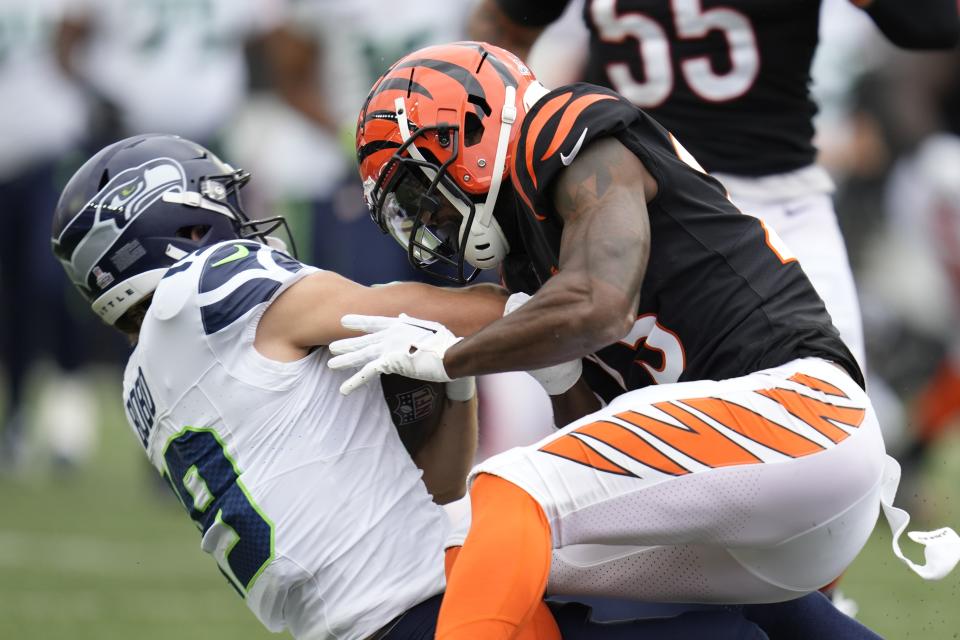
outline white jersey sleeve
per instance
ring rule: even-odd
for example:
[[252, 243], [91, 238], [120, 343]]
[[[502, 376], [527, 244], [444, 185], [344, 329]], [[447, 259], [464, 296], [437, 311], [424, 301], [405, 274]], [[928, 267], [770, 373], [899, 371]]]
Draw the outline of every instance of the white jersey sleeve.
[[338, 390], [346, 375], [327, 369], [328, 350], [320, 347], [298, 362], [275, 362], [258, 353], [253, 345], [257, 324], [270, 303], [299, 280], [316, 271], [275, 250], [251, 241], [231, 241], [204, 249], [173, 266], [157, 288], [126, 371], [124, 393], [128, 417], [154, 466], [167, 478], [202, 533], [201, 548], [215, 558], [220, 568], [265, 626], [274, 631], [288, 629], [296, 638], [365, 638], [406, 609], [443, 590], [443, 545], [450, 528], [441, 509], [431, 501], [417, 469], [402, 447], [378, 385], [345, 398]]

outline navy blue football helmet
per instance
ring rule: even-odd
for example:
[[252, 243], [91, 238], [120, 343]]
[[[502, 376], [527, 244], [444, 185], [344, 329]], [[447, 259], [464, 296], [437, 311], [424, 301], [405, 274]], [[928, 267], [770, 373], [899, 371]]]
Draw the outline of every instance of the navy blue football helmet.
[[250, 173], [230, 166], [202, 146], [174, 135], [150, 134], [131, 137], [104, 148], [84, 164], [72, 177], [61, 195], [53, 219], [52, 250], [94, 310], [106, 323], [113, 325], [126, 311], [153, 293], [166, 270], [177, 261], [200, 248], [228, 239], [253, 239], [268, 244], [268, 234], [282, 225], [290, 233], [282, 216], [250, 221], [243, 209], [239, 190], [250, 180]]

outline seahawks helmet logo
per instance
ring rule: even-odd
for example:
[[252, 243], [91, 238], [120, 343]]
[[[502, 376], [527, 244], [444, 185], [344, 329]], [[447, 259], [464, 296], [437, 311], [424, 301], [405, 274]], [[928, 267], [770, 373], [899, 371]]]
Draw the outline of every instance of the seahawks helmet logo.
[[140, 166], [117, 174], [94, 198], [88, 206], [95, 207], [99, 212], [98, 221], [112, 220], [120, 230], [159, 199], [165, 191], [182, 191], [187, 187], [183, 168], [176, 162], [165, 157], [149, 161]]
[[184, 192], [187, 188], [186, 174], [182, 166], [175, 160], [168, 158], [156, 158], [116, 174], [80, 211], [64, 229], [57, 241], [62, 250], [69, 250], [69, 244], [75, 244], [74, 249], [66, 254], [71, 257], [63, 262], [73, 282], [84, 287], [93, 268], [112, 249], [126, 227], [169, 191]]

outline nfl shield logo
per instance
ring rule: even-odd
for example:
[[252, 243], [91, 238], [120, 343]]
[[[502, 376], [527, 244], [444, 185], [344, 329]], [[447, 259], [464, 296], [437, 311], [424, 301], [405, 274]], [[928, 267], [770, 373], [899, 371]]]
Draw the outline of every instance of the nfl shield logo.
[[433, 389], [428, 384], [405, 393], [401, 393], [396, 396], [397, 403], [393, 410], [394, 421], [397, 426], [404, 426], [415, 422], [424, 418], [433, 412], [436, 395]]

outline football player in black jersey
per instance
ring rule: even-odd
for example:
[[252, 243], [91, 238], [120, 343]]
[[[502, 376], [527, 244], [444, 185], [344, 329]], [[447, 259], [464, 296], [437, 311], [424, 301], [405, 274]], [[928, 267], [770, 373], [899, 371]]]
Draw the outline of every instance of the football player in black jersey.
[[[677, 136], [712, 175], [721, 180], [733, 202], [743, 211], [762, 218], [798, 256], [843, 339], [865, 371], [863, 331], [856, 288], [830, 195], [834, 185], [825, 171], [815, 164], [813, 117], [817, 109], [809, 94], [811, 64], [818, 39], [821, 0], [794, 0], [772, 3], [765, 0], [584, 0], [583, 19], [590, 33], [584, 76], [586, 81], [615, 89]], [[850, 0], [864, 11], [892, 43], [911, 50], [955, 47], [960, 29], [956, 0], [925, 0], [908, 4], [894, 0]], [[529, 0], [480, 0], [470, 23], [471, 36], [509, 49], [524, 58], [546, 26], [560, 17], [570, 1], [540, 3]]]
[[[865, 360], [860, 312], [855, 286], [830, 195], [834, 186], [825, 171], [815, 164], [812, 121], [817, 109], [809, 94], [811, 63], [818, 40], [820, 0], [584, 0], [583, 17], [591, 36], [583, 80], [615, 89], [673, 133], [724, 186], [741, 211], [763, 218], [794, 249], [844, 340], [863, 367]], [[912, 49], [951, 48], [960, 36], [957, 0], [850, 0], [865, 11], [893, 44]], [[472, 38], [501, 46], [523, 57], [545, 27], [561, 15], [570, 1], [538, 2], [531, 0], [480, 0], [469, 27]]]
[[[439, 325], [410, 318], [343, 317], [344, 326], [370, 333], [331, 344], [332, 368], [363, 367], [340, 388], [345, 393], [384, 372], [441, 382], [462, 375], [533, 369], [579, 418], [535, 445], [495, 455], [476, 468], [471, 490], [473, 525], [448, 583], [437, 638], [508, 638], [532, 613], [550, 578], [550, 589], [668, 601], [765, 602], [792, 599], [829, 583], [852, 561], [871, 533], [881, 502], [889, 503], [899, 470], [885, 455], [877, 421], [863, 388], [863, 376], [795, 257], [759, 219], [742, 214], [670, 133], [618, 94], [593, 85], [576, 84], [547, 91], [518, 58], [501, 49], [474, 41], [424, 48], [401, 59], [374, 85], [358, 117], [357, 150], [366, 199], [377, 223], [404, 246], [413, 265], [459, 283], [469, 281], [479, 269], [501, 267], [508, 288], [530, 298], [516, 310], [464, 340]], [[960, 557], [960, 538], [950, 530], [925, 542], [945, 546], [942, 565], [910, 566], [926, 577], [946, 575]], [[587, 358], [585, 375], [544, 375], [542, 370]], [[598, 552], [596, 545], [637, 546], [633, 551]]]

